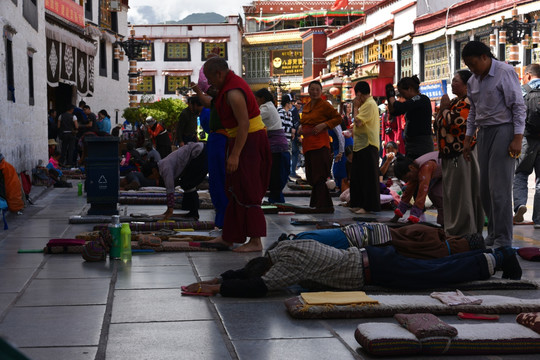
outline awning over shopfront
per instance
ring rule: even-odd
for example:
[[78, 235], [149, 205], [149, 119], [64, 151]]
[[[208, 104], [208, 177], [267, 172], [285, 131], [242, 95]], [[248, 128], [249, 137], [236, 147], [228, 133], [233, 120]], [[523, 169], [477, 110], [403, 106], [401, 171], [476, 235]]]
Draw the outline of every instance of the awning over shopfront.
[[313, 11], [308, 11], [301, 13], [284, 14], [272, 16], [260, 17], [248, 16], [245, 20], [254, 20], [257, 22], [265, 22], [263, 23], [275, 22], [283, 20], [296, 20], [303, 19], [309, 17], [338, 17], [357, 16], [364, 15], [364, 11], [357, 11], [353, 10], [349, 11], [340, 10], [336, 11], [320, 10], [315, 10]]
[[92, 95], [94, 91], [94, 58], [97, 52], [95, 44], [80, 37], [73, 33], [52, 24], [46, 24], [47, 68], [47, 81], [49, 86], [53, 87], [57, 87], [59, 83], [63, 83], [76, 86], [79, 94], [83, 97]]

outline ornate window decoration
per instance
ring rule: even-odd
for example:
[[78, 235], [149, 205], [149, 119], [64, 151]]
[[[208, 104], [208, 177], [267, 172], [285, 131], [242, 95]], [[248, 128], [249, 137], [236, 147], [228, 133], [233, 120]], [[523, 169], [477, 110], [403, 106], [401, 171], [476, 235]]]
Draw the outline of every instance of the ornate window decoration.
[[448, 64], [448, 57], [446, 51], [446, 45], [444, 39], [442, 40], [426, 43], [424, 53], [424, 81], [440, 80], [444, 79], [448, 79], [449, 75]]
[[202, 45], [202, 61], [206, 61], [208, 54], [210, 54], [215, 48], [219, 49], [219, 56], [227, 60], [228, 59], [227, 46], [227, 42], [203, 42]]
[[166, 76], [165, 79], [165, 94], [175, 94], [177, 88], [189, 87], [191, 80], [190, 76]]
[[190, 50], [190, 44], [186, 42], [180, 43], [165, 43], [165, 50], [164, 61], [191, 61]]
[[409, 44], [405, 46], [401, 46], [400, 52], [401, 50], [400, 71], [400, 78], [407, 77], [411, 77], [413, 74], [413, 65], [412, 67], [413, 59], [413, 48], [411, 44]]
[[137, 91], [138, 93], [151, 94], [155, 94], [155, 77], [153, 76], [142, 76], [142, 80], [137, 86]]

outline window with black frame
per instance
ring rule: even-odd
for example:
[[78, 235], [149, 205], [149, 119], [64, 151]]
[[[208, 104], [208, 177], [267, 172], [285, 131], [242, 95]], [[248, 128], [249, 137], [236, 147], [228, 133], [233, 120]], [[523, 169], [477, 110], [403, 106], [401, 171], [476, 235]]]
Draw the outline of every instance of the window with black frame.
[[191, 61], [190, 50], [190, 44], [186, 42], [176, 43], [165, 43], [164, 57], [164, 61]]
[[142, 94], [155, 94], [155, 77], [153, 76], [143, 76], [141, 81], [137, 86], [137, 93]]
[[215, 53], [220, 57], [224, 58], [226, 60], [228, 59], [227, 44], [226, 42], [215, 43], [211, 42], [206, 42], [202, 43], [202, 55], [201, 60], [205, 62], [207, 58], [210, 53]]
[[180, 88], [186, 88], [190, 85], [191, 80], [190, 76], [166, 76], [165, 79], [165, 94], [176, 94], [176, 90]]

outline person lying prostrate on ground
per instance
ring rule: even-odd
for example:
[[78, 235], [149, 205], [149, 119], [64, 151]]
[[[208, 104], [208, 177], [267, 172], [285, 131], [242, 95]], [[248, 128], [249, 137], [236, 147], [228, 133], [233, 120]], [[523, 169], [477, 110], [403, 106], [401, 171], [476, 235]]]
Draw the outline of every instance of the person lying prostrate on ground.
[[309, 289], [317, 289], [358, 290], [369, 284], [388, 287], [416, 290], [438, 288], [468, 281], [486, 280], [498, 270], [503, 270], [503, 278], [521, 279], [521, 269], [514, 250], [510, 246], [493, 250], [476, 250], [436, 259], [424, 260], [408, 258], [398, 254], [393, 246], [368, 246], [364, 249], [352, 247], [346, 250], [337, 249], [312, 240], [287, 240], [279, 242], [268, 250], [265, 256], [252, 259], [245, 268], [236, 271], [230, 270], [211, 280], [200, 283], [195, 283], [183, 288], [184, 292], [199, 293], [232, 297], [263, 297], [270, 291], [279, 290], [297, 284]]
[[305, 239], [311, 239], [339, 249], [347, 249], [352, 246], [360, 248], [367, 246], [386, 245], [392, 245], [399, 254], [412, 258], [425, 259], [441, 258], [446, 256], [478, 249], [485, 249], [485, 245], [481, 234], [468, 234], [464, 236], [447, 236], [443, 229], [421, 224], [411, 224], [395, 228], [379, 223], [355, 223], [340, 228], [324, 229], [303, 232], [293, 235], [282, 234], [279, 240], [290, 239], [294, 240]]

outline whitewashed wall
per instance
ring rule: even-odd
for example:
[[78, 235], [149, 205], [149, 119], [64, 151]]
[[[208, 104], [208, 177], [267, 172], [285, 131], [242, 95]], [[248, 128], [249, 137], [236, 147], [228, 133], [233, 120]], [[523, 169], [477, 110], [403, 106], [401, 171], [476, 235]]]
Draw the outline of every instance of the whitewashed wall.
[[[241, 42], [242, 38], [241, 30], [235, 20], [231, 23], [190, 25], [137, 25], [134, 27], [136, 32], [136, 38], [145, 35], [154, 42], [154, 53], [155, 61], [142, 62], [138, 62], [137, 67], [146, 70], [156, 70], [154, 99], [169, 97], [176, 97], [176, 94], [165, 94], [165, 77], [161, 72], [172, 69], [192, 70], [191, 81], [197, 82], [200, 68], [203, 66], [204, 62], [201, 58], [202, 44], [198, 38], [213, 37], [229, 37], [230, 41], [227, 44], [228, 60], [229, 67], [237, 74], [242, 74]], [[191, 61], [183, 61], [179, 62], [169, 61], [164, 61], [164, 57], [165, 43], [159, 39], [167, 37], [181, 37], [190, 38], [190, 43]]]
[[[47, 126], [46, 61], [44, 1], [37, 1], [38, 11], [38, 31], [34, 29], [23, 16], [23, 1], [18, 1], [18, 7], [12, 1], [2, 0], [0, 4], [0, 27], [3, 31], [4, 25], [11, 25], [17, 32], [13, 37], [13, 49], [15, 92], [15, 102], [7, 100], [5, 39], [1, 37], [0, 44], [0, 151], [8, 162], [12, 164], [18, 171], [30, 170], [37, 165], [39, 159], [47, 161]], [[33, 56], [34, 82], [34, 106], [29, 105], [28, 74], [28, 47], [36, 50]]]
[[[126, 56], [123, 61], [119, 61], [119, 80], [112, 79], [112, 62], [113, 44], [107, 40], [106, 46], [107, 58], [107, 76], [99, 76], [99, 41], [98, 37], [93, 37], [97, 42], [98, 51], [94, 59], [94, 93], [92, 97], [78, 97], [77, 102], [84, 100], [91, 108], [93, 112], [97, 115], [98, 111], [103, 109], [107, 111], [111, 117], [111, 126], [114, 127], [116, 123], [116, 114], [118, 111], [118, 121], [120, 124], [124, 121], [121, 117], [123, 110], [129, 106], [129, 93], [128, 95], [129, 82], [127, 74], [129, 65]], [[129, 36], [129, 30], [127, 26], [127, 8], [124, 7], [122, 11], [118, 13], [118, 33], [122, 35], [126, 38]], [[99, 1], [93, 1], [93, 19], [86, 19], [98, 25]]]

